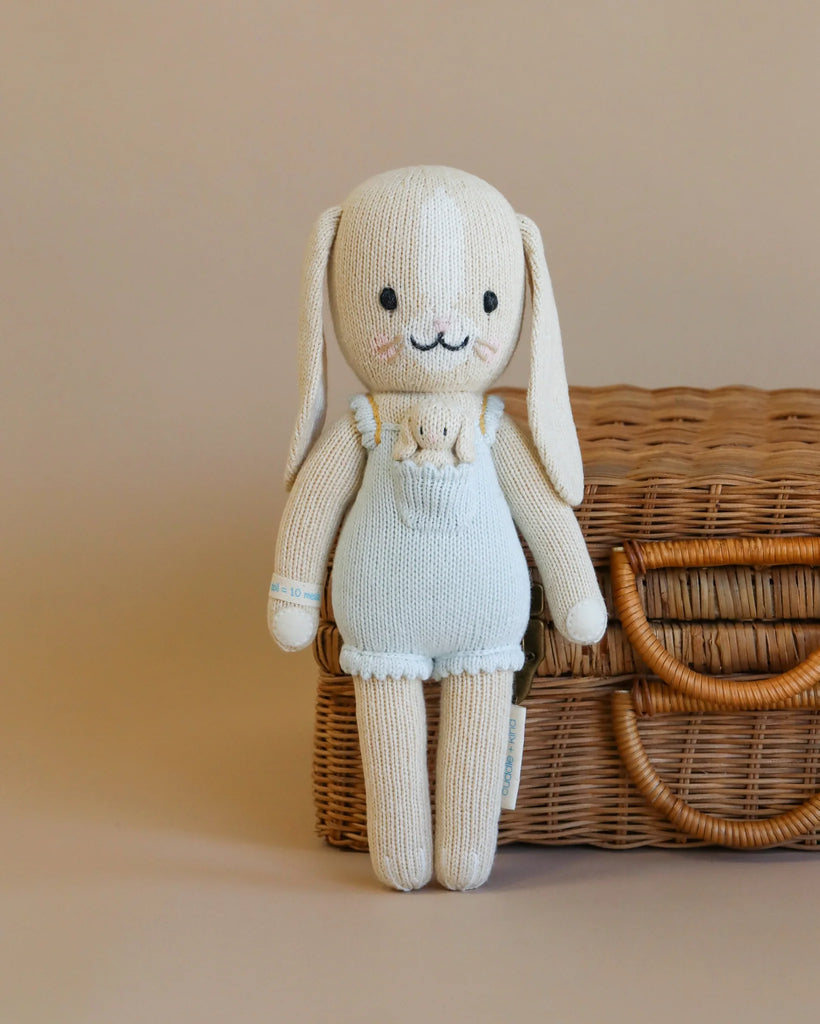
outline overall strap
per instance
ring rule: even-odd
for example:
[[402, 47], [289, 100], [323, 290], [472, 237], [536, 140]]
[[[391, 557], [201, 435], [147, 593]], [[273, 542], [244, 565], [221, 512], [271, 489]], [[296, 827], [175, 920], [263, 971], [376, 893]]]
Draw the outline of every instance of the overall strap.
[[377, 402], [376, 401], [372, 394], [368, 393], [366, 396], [370, 404], [375, 422], [375, 443], [378, 447], [381, 441], [381, 420]]
[[356, 427], [360, 435], [363, 447], [369, 450], [373, 450], [380, 444], [382, 436], [382, 424], [378, 405], [371, 394], [359, 394], [352, 397], [350, 401], [350, 406], [353, 412]]
[[482, 410], [480, 418], [480, 424], [481, 432], [490, 447], [494, 444], [497, 432], [504, 408], [504, 401], [497, 395], [484, 395]]

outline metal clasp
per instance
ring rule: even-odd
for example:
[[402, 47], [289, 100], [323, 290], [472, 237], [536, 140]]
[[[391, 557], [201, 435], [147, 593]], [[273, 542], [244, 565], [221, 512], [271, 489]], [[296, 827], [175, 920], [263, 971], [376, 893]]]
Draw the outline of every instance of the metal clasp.
[[525, 658], [523, 667], [515, 673], [514, 680], [513, 699], [516, 704], [522, 704], [529, 694], [535, 674], [545, 654], [545, 641], [543, 615], [545, 607], [544, 588], [539, 582], [531, 582], [531, 593], [530, 619], [522, 642]]

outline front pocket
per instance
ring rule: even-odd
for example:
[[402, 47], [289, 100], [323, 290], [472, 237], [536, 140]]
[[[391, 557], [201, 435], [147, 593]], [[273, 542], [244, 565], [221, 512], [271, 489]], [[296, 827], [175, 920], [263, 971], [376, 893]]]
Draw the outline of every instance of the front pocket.
[[393, 462], [392, 475], [396, 506], [401, 519], [409, 528], [427, 532], [454, 533], [464, 529], [475, 517], [478, 504], [477, 472], [475, 463], [461, 463], [456, 466], [437, 468], [429, 464], [418, 465], [411, 460]]

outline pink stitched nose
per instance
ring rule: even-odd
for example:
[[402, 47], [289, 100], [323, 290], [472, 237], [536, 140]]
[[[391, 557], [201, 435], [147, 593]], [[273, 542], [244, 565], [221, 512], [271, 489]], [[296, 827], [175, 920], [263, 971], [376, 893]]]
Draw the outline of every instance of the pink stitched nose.
[[433, 320], [433, 328], [436, 333], [443, 333], [447, 331], [451, 325], [451, 322], [449, 318], [438, 318]]

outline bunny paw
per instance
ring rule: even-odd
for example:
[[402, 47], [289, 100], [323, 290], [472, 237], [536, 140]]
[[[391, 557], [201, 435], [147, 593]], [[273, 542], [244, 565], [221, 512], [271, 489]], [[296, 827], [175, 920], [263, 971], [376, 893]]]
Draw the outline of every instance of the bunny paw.
[[269, 627], [272, 635], [282, 649], [286, 651], [293, 651], [300, 650], [308, 646], [315, 637], [318, 626], [318, 612], [311, 609], [295, 606], [275, 609], [269, 616]]
[[603, 637], [607, 624], [607, 611], [602, 598], [588, 597], [576, 603], [569, 611], [566, 622], [566, 635], [574, 643], [586, 645], [596, 643]]

